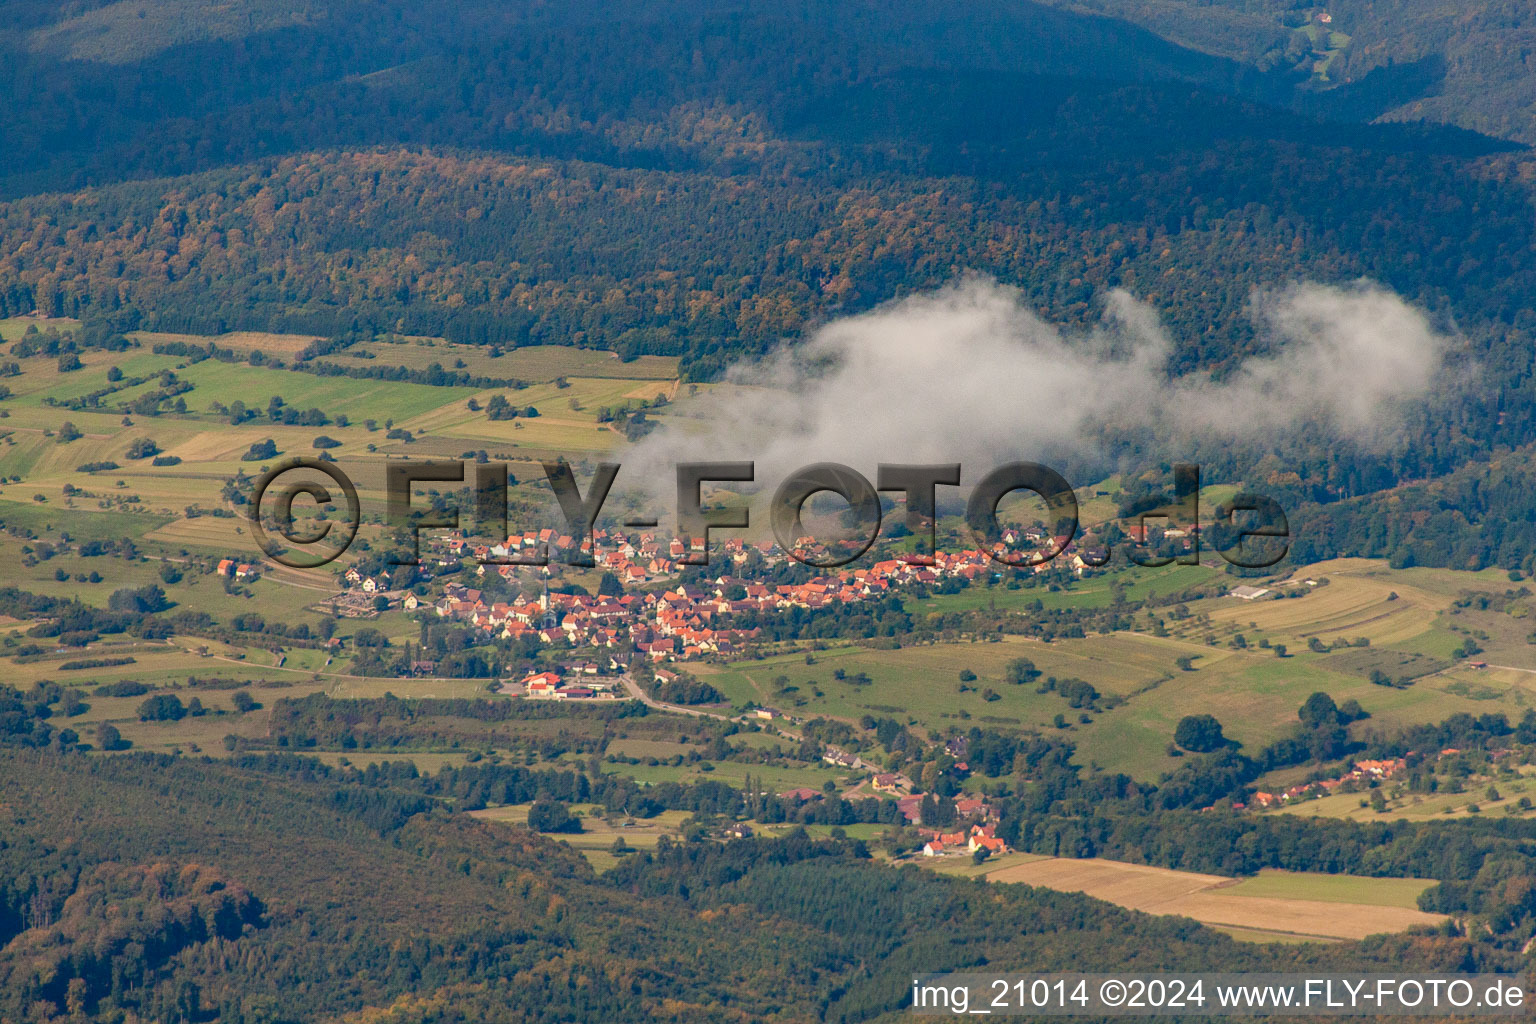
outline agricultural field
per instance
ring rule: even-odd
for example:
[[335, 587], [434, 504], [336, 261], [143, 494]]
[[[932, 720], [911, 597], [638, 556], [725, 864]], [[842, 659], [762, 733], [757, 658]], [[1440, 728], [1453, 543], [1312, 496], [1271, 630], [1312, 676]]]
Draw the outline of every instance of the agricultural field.
[[[621, 436], [598, 421], [599, 410], [653, 402], [660, 396], [671, 396], [675, 391], [676, 381], [570, 377], [560, 382], [539, 383], [516, 391], [497, 389], [475, 392], [464, 389], [433, 389], [456, 392], [426, 413], [399, 423], [409, 430], [464, 441], [460, 448], [512, 448], [551, 452], [570, 451], [606, 451], [620, 444]], [[537, 408], [539, 416], [490, 421], [484, 412], [469, 409], [469, 399], [474, 399], [483, 409], [496, 394], [507, 398], [514, 406]]]
[[1135, 910], [1188, 917], [1209, 925], [1239, 930], [1251, 938], [1336, 940], [1352, 939], [1442, 922], [1444, 917], [1416, 910], [1415, 898], [1431, 881], [1363, 878], [1348, 876], [1269, 872], [1245, 880], [1097, 859], [1041, 858], [1007, 864], [985, 872], [988, 882], [1019, 883], [1090, 895]]
[[260, 352], [267, 356], [290, 360], [315, 341], [321, 340], [317, 336], [248, 331], [230, 332], [212, 336], [204, 336], [161, 332], [135, 331], [127, 335], [148, 349], [157, 344], [180, 343], [196, 346], [207, 346], [210, 342], [222, 349], [232, 350], [248, 356], [251, 352]]
[[1046, 855], [1016, 851], [991, 857], [978, 865], [972, 857], [962, 856], [923, 858], [917, 862], [925, 868], [942, 874], [960, 877], [985, 879], [994, 874], [1002, 875], [1001, 880], [1007, 881], [1005, 872], [1012, 867], [1053, 859]]
[[[140, 348], [122, 352], [86, 351], [77, 370], [62, 371], [53, 357], [21, 359], [21, 374], [7, 379], [11, 393], [0, 428], [0, 478], [14, 476], [51, 499], [67, 484], [95, 492], [110, 487], [114, 499], [130, 494], [158, 511], [217, 505], [219, 482], [237, 472], [261, 469], [241, 458], [252, 444], [272, 437], [282, 457], [319, 454], [312, 442], [322, 434], [338, 442], [330, 456], [366, 467], [360, 489], [367, 492], [388, 458], [403, 455], [452, 458], [487, 447], [502, 459], [529, 460], [572, 453], [609, 451], [623, 438], [598, 418], [602, 410], [635, 407], [677, 395], [676, 360], [647, 356], [627, 364], [608, 353], [556, 348], [515, 350], [493, 360], [507, 366], [477, 370], [534, 382], [526, 388], [491, 390], [336, 377], [208, 359], [197, 362], [149, 351], [154, 343], [174, 341], [291, 356], [311, 338], [247, 333], [210, 337], [142, 334]], [[180, 396], [187, 412], [135, 417], [108, 410], [160, 385], [163, 371], [193, 388]], [[296, 410], [319, 409], [334, 422], [323, 426], [283, 426], [261, 416], [232, 427], [222, 410], [238, 401], [261, 413], [274, 395]], [[415, 357], [392, 364], [413, 368], [491, 356], [478, 347], [410, 342], [379, 347]], [[496, 395], [539, 410], [539, 416], [491, 421], [482, 408]], [[155, 467], [125, 456], [131, 445], [148, 440], [179, 464]], [[105, 410], [68, 409], [50, 405], [105, 390]], [[113, 462], [120, 467], [93, 478], [78, 471], [80, 465]], [[82, 436], [63, 444], [54, 434], [67, 420]], [[390, 426], [410, 432], [410, 439], [384, 436]], [[8, 320], [8, 334], [19, 336], [26, 323]]]
[[1296, 899], [1357, 905], [1395, 907], [1413, 910], [1418, 908], [1418, 897], [1433, 884], [1433, 880], [1404, 878], [1381, 878], [1263, 869], [1256, 875], [1245, 878], [1224, 890], [1227, 895], [1253, 897]]
[[1449, 639], [1437, 636], [1436, 620], [1452, 603], [1448, 596], [1396, 577], [1387, 578], [1375, 571], [1381, 563], [1351, 559], [1320, 563], [1272, 584], [1256, 580], [1258, 586], [1271, 587], [1272, 595], [1249, 601], [1226, 597], [1214, 597], [1187, 604], [1191, 618], [1169, 624], [1175, 635], [1202, 639], [1208, 635], [1224, 641], [1240, 631], [1251, 640], [1255, 638], [1304, 647], [1314, 637], [1326, 642], [1367, 638], [1371, 644], [1418, 651]]
[[675, 357], [641, 356], [626, 363], [613, 352], [552, 346], [532, 346], [504, 350], [449, 342], [439, 338], [387, 338], [353, 346], [326, 358], [341, 365], [400, 366], [415, 370], [427, 370], [433, 363], [477, 376], [520, 380], [534, 383], [551, 382], [563, 376], [641, 380], [675, 380], [678, 376], [678, 361]]

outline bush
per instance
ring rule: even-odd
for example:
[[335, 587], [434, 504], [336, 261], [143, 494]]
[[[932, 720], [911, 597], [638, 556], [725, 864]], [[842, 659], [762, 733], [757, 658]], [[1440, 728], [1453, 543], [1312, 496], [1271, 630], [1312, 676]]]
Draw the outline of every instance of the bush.
[[150, 689], [146, 684], [133, 680], [121, 680], [116, 682], [99, 686], [93, 691], [94, 696], [109, 697], [127, 697], [138, 696], [148, 693]]
[[277, 456], [280, 452], [273, 439], [268, 438], [260, 442], [253, 443], [242, 457], [242, 461], [253, 462], [269, 460]]
[[81, 670], [95, 668], [120, 666], [135, 663], [135, 659], [131, 655], [121, 657], [82, 659], [63, 662], [59, 667], [61, 671]]
[[161, 450], [155, 442], [147, 438], [141, 438], [133, 443], [126, 452], [126, 457], [133, 459], [144, 459], [158, 454]]

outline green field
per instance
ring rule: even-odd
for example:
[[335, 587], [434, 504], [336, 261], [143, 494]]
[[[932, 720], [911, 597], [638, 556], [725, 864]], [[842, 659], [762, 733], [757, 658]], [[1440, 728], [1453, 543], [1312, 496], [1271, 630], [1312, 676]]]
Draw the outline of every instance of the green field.
[[1227, 895], [1258, 897], [1270, 897], [1417, 909], [1419, 894], [1436, 883], [1432, 879], [1382, 878], [1285, 871], [1266, 869], [1223, 890]]
[[[1456, 712], [1480, 714], [1501, 709], [1514, 718], [1536, 700], [1536, 672], [1473, 670], [1457, 666], [1421, 678], [1405, 690], [1373, 685], [1363, 671], [1335, 667], [1340, 654], [1316, 654], [1298, 645], [1284, 659], [1254, 645], [1243, 651], [1180, 638], [1124, 633], [1047, 643], [1024, 639], [911, 646], [889, 652], [848, 645], [811, 653], [812, 665], [802, 652], [695, 669], [739, 706], [760, 703], [806, 717], [823, 716], [855, 722], [866, 715], [893, 716], [937, 735], [952, 727], [1036, 728], [1076, 744], [1080, 762], [1152, 780], [1180, 763], [1166, 752], [1178, 720], [1188, 714], [1210, 713], [1222, 722], [1226, 735], [1253, 751], [1284, 736], [1296, 724], [1296, 711], [1312, 692], [1325, 691], [1340, 702], [1356, 698], [1372, 716], [1354, 727], [1361, 732], [1443, 720]], [[1017, 657], [1029, 658], [1043, 675], [1088, 680], [1101, 694], [1125, 697], [1122, 706], [1088, 714], [1088, 722], [1057, 693], [1037, 693], [1037, 684], [1011, 686], [1003, 682], [1005, 665]], [[1324, 616], [1338, 615], [1348, 589], [1340, 586], [1333, 601], [1318, 600], [1319, 594], [1273, 604], [1278, 613], [1224, 597], [1243, 614], [1286, 616], [1276, 630], [1307, 631], [1299, 614], [1310, 605]], [[1432, 633], [1435, 612], [1414, 609], [1403, 597], [1405, 617]], [[957, 672], [967, 668], [979, 677], [962, 694]], [[1184, 654], [1192, 658], [1193, 671], [1179, 671], [1174, 661]], [[872, 684], [858, 687], [847, 680], [863, 671]], [[1383, 627], [1397, 633], [1408, 627], [1394, 619]], [[1065, 729], [1054, 724], [1058, 713], [1065, 717]], [[791, 690], [774, 683], [783, 675]]]
[[1113, 573], [1072, 582], [1053, 591], [1044, 586], [1034, 586], [1011, 589], [1000, 583], [989, 585], [974, 585], [957, 594], [937, 596], [909, 602], [909, 609], [915, 615], [949, 613], [988, 609], [1004, 612], [1021, 610], [1039, 601], [1042, 609], [1073, 608], [1091, 609], [1107, 607], [1113, 603], [1117, 586], [1125, 588], [1126, 599], [1132, 601], [1145, 599], [1148, 594], [1164, 594], [1181, 591], [1214, 582], [1218, 575], [1210, 568], [1202, 565], [1190, 566], [1172, 565], [1153, 569], [1121, 564], [1121, 568]]
[[[603, 871], [618, 863], [619, 858], [609, 851], [620, 838], [631, 849], [653, 849], [662, 836], [677, 837], [689, 813], [682, 811], [664, 811], [652, 818], [638, 819], [622, 815], [608, 816], [602, 805], [571, 805], [571, 812], [582, 819], [581, 833], [563, 834], [550, 837], [566, 843], [583, 855], [596, 870]], [[530, 804], [493, 807], [472, 814], [482, 820], [517, 825], [526, 825]]]
[[65, 332], [79, 326], [79, 321], [66, 318], [39, 319], [28, 317], [13, 317], [11, 318], [0, 318], [0, 340], [8, 342], [21, 339], [29, 328], [35, 327], [40, 331], [45, 332], [51, 327]]

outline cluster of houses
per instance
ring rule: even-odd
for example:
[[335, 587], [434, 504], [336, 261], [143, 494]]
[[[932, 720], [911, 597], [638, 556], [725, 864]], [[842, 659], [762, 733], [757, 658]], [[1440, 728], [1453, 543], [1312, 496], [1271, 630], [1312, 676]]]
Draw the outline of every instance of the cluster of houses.
[[[1355, 762], [1350, 771], [1339, 777], [1295, 785], [1279, 793], [1260, 791], [1253, 794], [1250, 803], [1255, 809], [1265, 809], [1332, 793], [1352, 782], [1369, 784], [1391, 778], [1405, 767], [1406, 763], [1403, 758], [1386, 760], [1363, 760]], [[1459, 752], [1450, 749], [1442, 754]], [[1245, 805], [1237, 804], [1236, 808], [1241, 809]]]
[[375, 575], [364, 575], [355, 567], [349, 567], [343, 575], [343, 581], [348, 588], [355, 588], [369, 595], [388, 591], [391, 581], [391, 574], [386, 570], [381, 570]]
[[843, 750], [834, 746], [827, 746], [822, 757], [823, 762], [836, 767], [857, 770], [871, 770], [874, 766], [865, 761], [857, 755]]
[[[1270, 808], [1301, 800], [1312, 799], [1338, 791], [1349, 783], [1366, 784], [1383, 781], [1395, 776], [1406, 768], [1408, 758], [1414, 758], [1418, 752], [1410, 751], [1401, 758], [1377, 760], [1361, 760], [1354, 763], [1350, 771], [1339, 777], [1293, 786], [1279, 793], [1255, 792], [1248, 806], [1255, 809]], [[1453, 747], [1440, 750], [1438, 755], [1428, 755], [1427, 760], [1438, 760], [1463, 754], [1462, 749]], [[1512, 755], [1515, 751], [1510, 748], [1496, 748], [1486, 752], [1491, 759], [1498, 760]], [[1244, 805], [1236, 804], [1235, 809], [1242, 809]]]
[[559, 673], [550, 670], [531, 674], [521, 681], [522, 696], [527, 699], [572, 700], [615, 700], [621, 697], [609, 680], [600, 678], [582, 679], [572, 682], [565, 681]]
[[1011, 852], [1006, 842], [995, 834], [996, 826], [993, 822], [973, 824], [968, 831], [964, 829], [948, 833], [936, 830], [922, 830], [927, 840], [922, 850], [924, 857], [934, 857], [972, 853], [984, 849], [990, 856]]
[[230, 559], [222, 559], [217, 563], [213, 575], [241, 580], [254, 580], [259, 574], [258, 567], [252, 564], [240, 562]]
[[[957, 819], [962, 820], [976, 819], [985, 822], [996, 823], [1000, 818], [1000, 813], [996, 807], [979, 798], [960, 797], [954, 800], [954, 807]], [[897, 805], [905, 821], [910, 825], [920, 825], [922, 821], [922, 810], [923, 794], [918, 793], [898, 796]]]
[[[708, 654], [734, 654], [758, 634], [754, 631], [715, 628], [710, 624], [720, 612], [710, 602], [711, 594], [691, 587], [658, 594], [654, 592], [625, 594], [617, 597], [548, 592], [532, 598], [521, 593], [510, 601], [486, 601], [482, 590], [449, 583], [444, 594], [431, 608], [440, 617], [469, 624], [491, 639], [534, 638], [541, 644], [604, 649], [626, 648], [631, 644], [644, 656], [655, 661], [685, 660]], [[417, 610], [421, 602], [408, 594], [401, 604], [408, 611]]]
[[[954, 800], [954, 807], [957, 820], [975, 822], [978, 833], [992, 838], [1000, 816], [998, 808], [979, 798], [961, 797]], [[897, 804], [904, 820], [910, 825], [921, 825], [921, 814], [922, 794], [909, 794], [898, 797]], [[798, 803], [824, 799], [825, 795], [821, 790], [805, 787], [799, 787], [777, 793], [778, 798]], [[927, 838], [934, 839], [941, 837], [940, 831], [929, 830], [923, 833]], [[1003, 850], [993, 849], [993, 852], [1007, 852]]]
[[614, 675], [624, 670], [625, 664], [617, 658], [609, 657], [602, 662], [588, 660], [561, 664], [553, 668], [530, 672], [520, 680], [503, 682], [499, 692], [522, 696], [526, 699], [559, 700], [609, 700], [628, 699]]
[[[666, 539], [648, 531], [631, 536], [621, 531], [597, 530], [579, 545], [580, 551], [627, 585], [645, 586], [676, 575], [682, 565], [701, 560], [706, 552], [702, 537], [686, 542], [677, 538]], [[522, 568], [562, 561], [579, 546], [571, 536], [548, 528], [510, 537], [496, 545], [473, 544], [455, 532], [442, 541], [443, 554], [438, 557], [445, 566], [468, 555], [474, 556], [478, 576], [493, 571], [510, 580]], [[1089, 544], [1080, 552], [1067, 536], [1052, 536], [1036, 527], [1028, 530], [1009, 529], [1003, 533], [1002, 542], [1015, 555], [1032, 546], [1036, 555], [1066, 555], [1076, 573], [1102, 564], [1106, 552]], [[754, 552], [769, 566], [783, 563], [789, 556], [772, 540], [752, 544], [740, 538], [729, 538], [723, 543], [725, 557], [737, 568], [749, 560]], [[951, 554], [941, 553], [935, 556], [936, 568], [941, 570], [973, 566], [988, 570], [989, 559], [981, 550]], [[799, 557], [817, 559], [833, 552], [807, 537], [797, 542], [796, 552]], [[1035, 572], [1047, 571], [1053, 563], [1047, 561], [1033, 568]], [[1183, 531], [1169, 530], [1163, 536], [1187, 536]]]

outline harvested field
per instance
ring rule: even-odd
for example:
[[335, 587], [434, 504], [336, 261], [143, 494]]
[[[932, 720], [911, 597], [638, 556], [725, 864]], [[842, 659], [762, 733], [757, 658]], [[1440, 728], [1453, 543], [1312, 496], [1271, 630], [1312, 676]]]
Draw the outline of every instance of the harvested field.
[[988, 881], [1022, 883], [1065, 891], [1079, 892], [1143, 912], [1185, 916], [1208, 924], [1269, 933], [1325, 939], [1359, 939], [1372, 934], [1401, 931], [1416, 925], [1437, 924], [1445, 918], [1391, 903], [1401, 901], [1401, 880], [1352, 879], [1355, 886], [1366, 887], [1377, 881], [1384, 883], [1386, 904], [1339, 901], [1337, 886], [1328, 888], [1324, 899], [1308, 899], [1264, 894], [1272, 887], [1263, 885], [1249, 889], [1257, 894], [1246, 895], [1243, 881], [1222, 876], [1185, 872], [1099, 859], [1051, 858], [1006, 866], [987, 874]]

